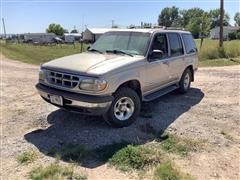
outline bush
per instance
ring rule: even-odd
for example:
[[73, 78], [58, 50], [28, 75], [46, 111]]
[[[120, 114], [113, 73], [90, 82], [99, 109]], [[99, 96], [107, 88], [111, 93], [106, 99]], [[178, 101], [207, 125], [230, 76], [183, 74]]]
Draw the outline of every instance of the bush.
[[240, 32], [237, 32], [236, 35], [236, 39], [240, 40]]
[[235, 40], [236, 39], [236, 35], [237, 33], [236, 32], [232, 32], [228, 34], [229, 41], [230, 40]]

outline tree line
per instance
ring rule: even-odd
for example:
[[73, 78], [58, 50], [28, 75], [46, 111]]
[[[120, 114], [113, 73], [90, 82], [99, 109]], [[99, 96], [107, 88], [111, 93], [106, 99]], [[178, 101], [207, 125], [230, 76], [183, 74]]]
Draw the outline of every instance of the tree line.
[[[51, 23], [46, 30], [47, 33], [55, 33], [57, 35], [61, 36], [65, 33], [69, 33], [68, 30], [63, 28], [60, 24], [52, 23]], [[76, 31], [75, 27], [70, 33], [79, 33], [77, 29]]]
[[[203, 9], [199, 8], [184, 9], [182, 10], [174, 6], [170, 7], [167, 7], [163, 9], [159, 15], [158, 20], [158, 25], [160, 26], [173, 27], [179, 27], [184, 28], [188, 30], [193, 34], [194, 38], [198, 38], [202, 36], [207, 36], [210, 30], [211, 29], [220, 25], [220, 9], [215, 9], [208, 11], [204, 11]], [[225, 26], [229, 26], [230, 17], [228, 13], [224, 11], [223, 25]], [[234, 19], [236, 23], [236, 25], [240, 26], [240, 13], [238, 12], [234, 15]]]
[[[184, 28], [188, 30], [193, 34], [194, 38], [198, 38], [202, 37], [207, 36], [210, 30], [211, 29], [220, 25], [220, 9], [215, 9], [208, 11], [204, 11], [203, 9], [199, 8], [184, 9], [182, 10], [174, 6], [170, 7], [167, 7], [163, 9], [159, 15], [158, 20], [158, 25], [160, 26], [173, 27], [179, 27]], [[54, 33], [57, 35], [64, 35], [62, 34], [67, 33], [69, 32], [65, 29], [59, 24], [51, 23], [46, 30], [49, 33]], [[229, 24], [230, 18], [229, 13], [225, 12], [224, 11], [223, 25], [226, 26], [231, 25]], [[240, 13], [238, 12], [237, 12], [234, 17], [234, 18], [236, 25], [240, 26]], [[73, 29], [70, 33], [78, 33], [77, 29]]]

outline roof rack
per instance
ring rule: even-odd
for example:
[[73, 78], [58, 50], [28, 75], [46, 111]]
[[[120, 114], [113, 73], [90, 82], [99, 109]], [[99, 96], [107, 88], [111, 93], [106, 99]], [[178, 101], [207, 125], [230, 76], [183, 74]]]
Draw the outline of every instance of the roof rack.
[[163, 29], [168, 30], [180, 30], [185, 31], [185, 28], [177, 27], [163, 27]]

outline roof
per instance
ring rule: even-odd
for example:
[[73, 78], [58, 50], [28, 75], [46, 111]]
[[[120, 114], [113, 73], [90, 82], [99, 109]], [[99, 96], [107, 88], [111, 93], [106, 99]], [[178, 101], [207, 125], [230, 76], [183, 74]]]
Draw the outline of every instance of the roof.
[[24, 33], [24, 35], [56, 35], [53, 33]]
[[75, 36], [78, 37], [83, 35], [80, 33], [64, 33], [64, 36]]
[[109, 31], [113, 32], [113, 31], [130, 32], [139, 32], [146, 33], [163, 32], [185, 32], [190, 33], [187, 31], [177, 29], [176, 30], [172, 29], [156, 28], [150, 29], [152, 28], [146, 28], [134, 29], [136, 28], [132, 29], [128, 29], [114, 28], [86, 28], [94, 34], [102, 34]]

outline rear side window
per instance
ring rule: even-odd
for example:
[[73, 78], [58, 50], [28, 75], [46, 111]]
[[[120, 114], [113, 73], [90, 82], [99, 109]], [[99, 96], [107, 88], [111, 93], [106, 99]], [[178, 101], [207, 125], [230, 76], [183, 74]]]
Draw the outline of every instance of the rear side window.
[[183, 41], [185, 46], [186, 52], [188, 54], [197, 52], [197, 49], [195, 43], [191, 34], [182, 34]]
[[169, 41], [170, 45], [170, 48], [171, 56], [178, 56], [184, 54], [183, 50], [183, 46], [179, 35], [175, 33], [169, 33], [168, 36]]

